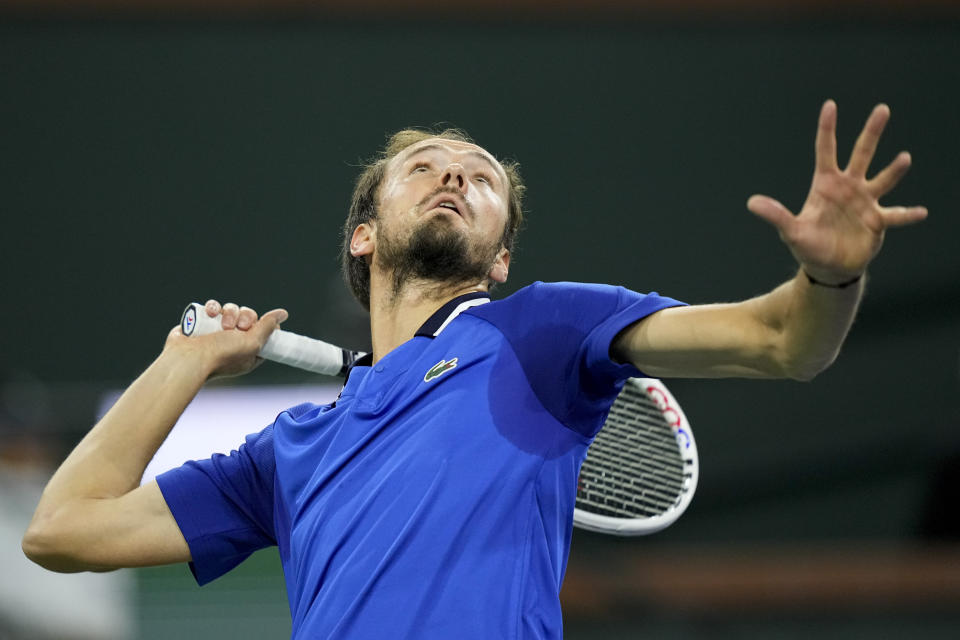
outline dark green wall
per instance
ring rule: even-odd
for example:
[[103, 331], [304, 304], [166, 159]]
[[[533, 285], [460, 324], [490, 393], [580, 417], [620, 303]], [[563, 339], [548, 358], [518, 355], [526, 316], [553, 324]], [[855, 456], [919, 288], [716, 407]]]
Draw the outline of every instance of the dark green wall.
[[[529, 218], [505, 293], [536, 279], [612, 282], [698, 302], [741, 299], [767, 290], [792, 274], [793, 262], [773, 231], [744, 209], [753, 192], [768, 193], [797, 208], [809, 186], [816, 115], [823, 98], [834, 97], [840, 105], [840, 147], [844, 156], [874, 102], [888, 101], [894, 117], [878, 153], [884, 163], [904, 148], [914, 153], [915, 168], [889, 202], [928, 205], [932, 216], [923, 226], [892, 231], [874, 269], [864, 310], [837, 365], [812, 383], [676, 381], [673, 386], [696, 426], [704, 459], [703, 486], [688, 518], [664, 539], [913, 535], [933, 470], [958, 443], [958, 334], [960, 275], [957, 162], [960, 26], [923, 24], [666, 25], [641, 23], [553, 27], [435, 23], [70, 23], [7, 22], [0, 25], [0, 193], [4, 313], [0, 337], [5, 374], [56, 383], [129, 380], [154, 357], [185, 302], [211, 297], [291, 310], [290, 329], [362, 346], [366, 322], [340, 285], [337, 272], [338, 235], [358, 160], [371, 154], [391, 129], [443, 121], [464, 127], [493, 152], [520, 159], [530, 187]], [[267, 366], [252, 381], [300, 380], [301, 374]]]

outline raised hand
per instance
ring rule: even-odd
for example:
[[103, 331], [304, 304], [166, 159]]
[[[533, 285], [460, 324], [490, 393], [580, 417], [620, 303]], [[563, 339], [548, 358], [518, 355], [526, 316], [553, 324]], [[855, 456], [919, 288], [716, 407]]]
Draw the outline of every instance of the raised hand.
[[220, 304], [217, 300], [207, 300], [205, 311], [209, 317], [221, 316], [221, 326], [224, 331], [187, 339], [183, 336], [179, 324], [170, 331], [165, 348], [184, 349], [199, 355], [208, 365], [210, 378], [246, 374], [261, 363], [258, 353], [273, 332], [289, 316], [284, 309], [275, 309], [258, 318], [257, 312], [248, 307], [240, 307], [233, 303]]
[[887, 228], [910, 224], [923, 220], [927, 215], [926, 207], [880, 206], [879, 199], [892, 190], [909, 169], [911, 158], [908, 152], [902, 152], [888, 165], [870, 180], [865, 175], [874, 156], [879, 139], [890, 116], [890, 109], [884, 103], [875, 107], [856, 142], [847, 167], [841, 171], [837, 163], [836, 137], [837, 105], [830, 99], [822, 107], [816, 139], [816, 166], [810, 191], [799, 214], [795, 215], [777, 200], [763, 195], [754, 195], [747, 202], [748, 209], [774, 226], [804, 270], [818, 281], [829, 284], [846, 282], [861, 275], [879, 251]]

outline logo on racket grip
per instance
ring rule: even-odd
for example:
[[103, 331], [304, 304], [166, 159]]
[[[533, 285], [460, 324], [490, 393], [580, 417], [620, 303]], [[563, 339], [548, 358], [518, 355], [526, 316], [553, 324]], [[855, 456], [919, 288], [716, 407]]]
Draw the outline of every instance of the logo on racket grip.
[[676, 430], [676, 436], [678, 443], [684, 448], [689, 448], [691, 442], [690, 435], [685, 431], [681, 425], [681, 415], [678, 410], [672, 406], [669, 400], [660, 388], [652, 385], [646, 388], [647, 392], [661, 410], [669, 425]]
[[196, 308], [194, 305], [190, 305], [185, 311], [182, 319], [181, 326], [182, 333], [186, 336], [190, 336], [195, 328], [196, 326]]

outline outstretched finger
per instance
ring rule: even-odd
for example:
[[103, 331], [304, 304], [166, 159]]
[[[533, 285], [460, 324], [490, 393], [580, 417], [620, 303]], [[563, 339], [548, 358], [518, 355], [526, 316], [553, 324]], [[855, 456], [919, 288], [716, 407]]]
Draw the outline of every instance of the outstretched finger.
[[925, 219], [928, 214], [928, 210], [924, 206], [902, 207], [886, 207], [881, 210], [881, 214], [887, 227], [898, 227], [916, 223]]
[[780, 233], [786, 235], [795, 219], [794, 215], [780, 202], [767, 196], [761, 195], [753, 195], [748, 199], [747, 208], [753, 213], [777, 228]]
[[818, 171], [828, 171], [837, 169], [836, 136], [837, 106], [833, 100], [827, 100], [822, 107], [819, 118], [815, 147], [816, 151], [816, 167]]
[[912, 160], [909, 152], [901, 152], [892, 162], [875, 176], [868, 184], [875, 197], [879, 198], [891, 191], [900, 181], [910, 168]]
[[854, 146], [847, 169], [848, 172], [857, 177], [864, 177], [874, 156], [879, 140], [890, 116], [890, 108], [884, 104], [878, 104], [870, 115]]

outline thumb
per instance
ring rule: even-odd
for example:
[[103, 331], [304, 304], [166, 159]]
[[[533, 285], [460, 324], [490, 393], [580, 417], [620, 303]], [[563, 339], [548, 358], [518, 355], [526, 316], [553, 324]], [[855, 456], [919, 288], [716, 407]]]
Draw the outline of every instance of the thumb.
[[254, 334], [259, 343], [262, 345], [266, 343], [272, 333], [279, 328], [279, 325], [287, 319], [289, 315], [285, 309], [280, 308], [272, 310], [264, 314], [251, 329], [250, 333]]
[[767, 196], [761, 195], [752, 195], [747, 202], [747, 208], [758, 217], [764, 220], [775, 227], [783, 234], [785, 234], [796, 218], [783, 204], [776, 200]]

